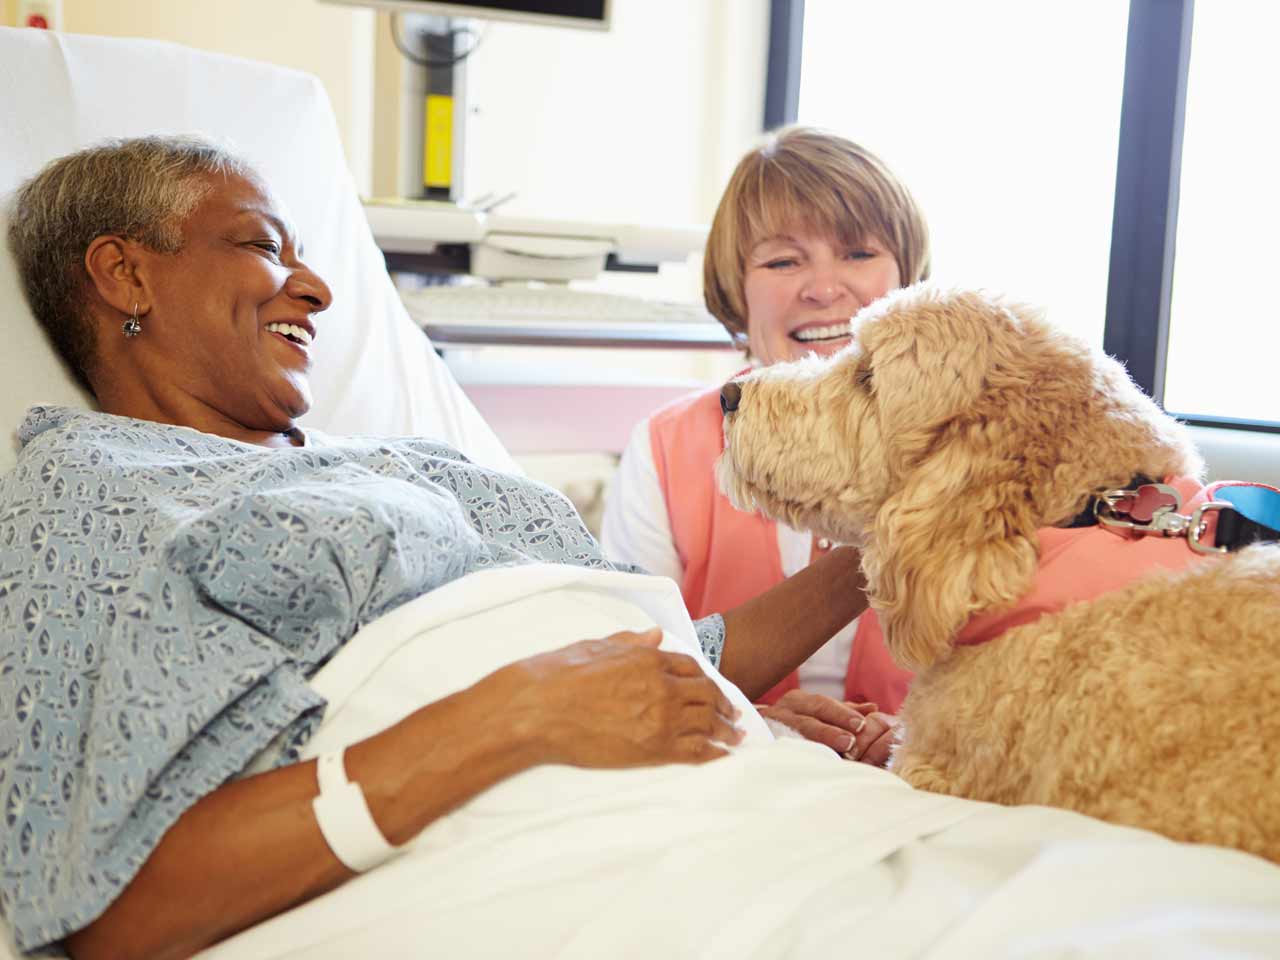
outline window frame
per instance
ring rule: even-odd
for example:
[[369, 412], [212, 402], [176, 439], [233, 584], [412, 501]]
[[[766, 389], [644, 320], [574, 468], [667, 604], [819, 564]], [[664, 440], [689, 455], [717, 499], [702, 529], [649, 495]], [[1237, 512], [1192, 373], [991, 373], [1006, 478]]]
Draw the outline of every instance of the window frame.
[[[1187, 90], [1195, 0], [1130, 0], [1108, 277], [1103, 349], [1123, 363], [1137, 384], [1163, 406]], [[769, 55], [765, 89], [764, 131], [798, 118], [800, 59], [802, 55], [804, 0], [770, 0]], [[1189, 424], [1280, 434], [1280, 423], [1266, 421], [1169, 412]]]
[[1123, 362], [1136, 383], [1159, 403], [1163, 403], [1185, 114], [1186, 92], [1194, 0], [1131, 0], [1123, 88], [1103, 350]]
[[797, 122], [799, 95], [803, 47], [803, 29], [805, 0], [770, 0], [768, 50], [762, 132]]

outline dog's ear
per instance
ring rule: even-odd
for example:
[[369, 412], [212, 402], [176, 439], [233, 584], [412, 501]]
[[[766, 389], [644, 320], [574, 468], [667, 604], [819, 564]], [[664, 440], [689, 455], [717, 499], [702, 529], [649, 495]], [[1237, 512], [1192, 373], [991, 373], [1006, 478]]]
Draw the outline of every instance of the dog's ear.
[[1034, 310], [976, 293], [919, 296], [913, 309], [877, 332], [880, 414], [884, 421], [888, 474], [896, 479], [875, 515], [871, 545], [864, 558], [870, 598], [880, 617], [888, 647], [899, 662], [918, 671], [946, 654], [956, 634], [975, 613], [1011, 603], [1029, 589], [1036, 574], [1044, 495], [1057, 489], [1051, 475], [1061, 459], [1052, 451], [1041, 452], [1051, 420], [1044, 383], [1077, 382], [1084, 392], [1091, 373], [1083, 358], [1069, 374], [1063, 360], [1037, 346], [1044, 337], [1043, 324]]
[[1142, 394], [1119, 364], [1049, 326], [1035, 309], [975, 292], [940, 293], [913, 287], [883, 301], [861, 335], [869, 359], [883, 446], [886, 486], [872, 513], [875, 518], [864, 561], [870, 599], [879, 613], [889, 649], [903, 665], [920, 669], [946, 654], [955, 635], [974, 614], [1009, 605], [1031, 588], [1037, 571], [1040, 527], [1066, 521], [1086, 507], [1093, 491], [1126, 485], [1135, 476], [1197, 475], [1202, 465], [1184, 430]]
[[879, 616], [889, 650], [901, 665], [919, 671], [948, 653], [955, 636], [974, 613], [1012, 603], [1032, 586], [1038, 563], [1037, 525], [1026, 481], [1003, 449], [993, 448], [990, 431], [974, 423], [942, 439], [931, 454], [910, 471], [903, 486], [891, 495], [875, 518], [873, 541], [877, 546], [864, 557], [870, 597]]

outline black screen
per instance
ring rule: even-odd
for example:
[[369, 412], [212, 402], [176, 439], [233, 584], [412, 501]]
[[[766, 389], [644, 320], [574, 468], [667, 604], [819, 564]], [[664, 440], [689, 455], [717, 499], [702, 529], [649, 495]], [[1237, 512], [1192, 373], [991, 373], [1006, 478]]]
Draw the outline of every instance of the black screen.
[[605, 0], [447, 0], [457, 5], [499, 11], [552, 15], [598, 22], [603, 22], [605, 14]]

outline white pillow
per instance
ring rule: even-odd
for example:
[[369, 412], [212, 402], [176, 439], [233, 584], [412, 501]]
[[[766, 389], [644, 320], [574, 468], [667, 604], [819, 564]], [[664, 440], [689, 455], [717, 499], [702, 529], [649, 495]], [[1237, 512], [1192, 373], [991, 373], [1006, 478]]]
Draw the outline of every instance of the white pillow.
[[[0, 197], [6, 198], [49, 160], [108, 137], [197, 132], [223, 142], [252, 163], [265, 176], [288, 209], [305, 244], [308, 262], [330, 284], [334, 305], [320, 317], [312, 385], [316, 405], [304, 421], [333, 434], [416, 435], [445, 439], [481, 464], [514, 470], [513, 461], [461, 390], [424, 335], [408, 317], [386, 273], [347, 167], [329, 100], [315, 77], [288, 69], [152, 41], [69, 35], [0, 27], [0, 131]], [[89, 404], [37, 329], [21, 291], [10, 251], [4, 242], [0, 272], [0, 472], [13, 464], [12, 434], [26, 408], [35, 402]]]

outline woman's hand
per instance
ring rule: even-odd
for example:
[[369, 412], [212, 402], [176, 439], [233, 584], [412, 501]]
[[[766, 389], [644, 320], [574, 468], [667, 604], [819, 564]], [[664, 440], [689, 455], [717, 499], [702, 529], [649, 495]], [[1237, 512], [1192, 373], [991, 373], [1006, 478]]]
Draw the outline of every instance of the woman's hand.
[[889, 762], [897, 736], [898, 719], [894, 716], [878, 712], [873, 704], [856, 704], [854, 709], [870, 708], [865, 711], [867, 726], [862, 733], [858, 735], [855, 755], [845, 757], [884, 768]]
[[[690, 657], [659, 651], [660, 630], [584, 641], [506, 666], [468, 688], [421, 708], [391, 727], [346, 749], [346, 772], [361, 787], [377, 827], [392, 844], [405, 844], [429, 823], [502, 780], [545, 761], [605, 768], [708, 760], [726, 753], [719, 744], [741, 741], [731, 703]], [[248, 926], [335, 887], [352, 875], [327, 846], [311, 811], [317, 788], [315, 762], [305, 761], [225, 784], [192, 805], [168, 832], [121, 895], [99, 918], [66, 940], [75, 958], [183, 958]]]
[[511, 686], [503, 713], [515, 734], [541, 745], [548, 761], [587, 767], [614, 768], [673, 762], [703, 762], [726, 754], [723, 746], [739, 743], [744, 733], [733, 725], [738, 714], [724, 694], [690, 656], [658, 650], [662, 632], [656, 628], [645, 633], [620, 632], [601, 639], [583, 641], [512, 664], [492, 676], [492, 682]]
[[757, 707], [763, 716], [793, 729], [807, 739], [823, 744], [848, 759], [884, 766], [889, 760], [897, 719], [877, 711], [876, 704], [842, 702], [826, 696], [801, 690], [790, 690], [772, 706]]

